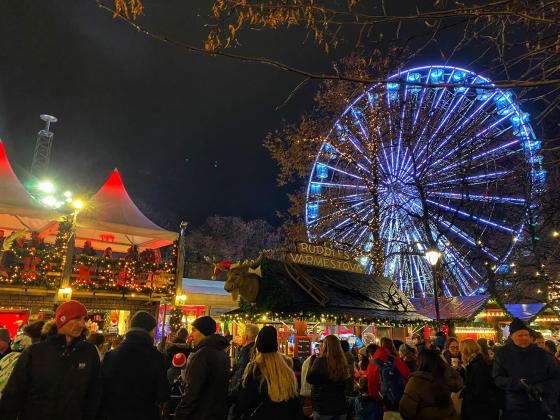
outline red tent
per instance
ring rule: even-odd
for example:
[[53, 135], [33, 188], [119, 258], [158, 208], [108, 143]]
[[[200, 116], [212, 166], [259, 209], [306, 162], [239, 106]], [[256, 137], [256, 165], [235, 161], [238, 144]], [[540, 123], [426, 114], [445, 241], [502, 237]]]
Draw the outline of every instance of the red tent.
[[56, 227], [56, 223], [51, 221], [58, 219], [57, 215], [41, 206], [28, 192], [16, 176], [8, 160], [4, 146], [0, 139], [0, 229], [5, 231], [6, 237], [11, 231], [23, 230], [39, 232], [43, 232], [49, 228]]
[[178, 237], [177, 233], [165, 230], [148, 219], [138, 208], [128, 194], [121, 178], [119, 171], [115, 169], [105, 183], [93, 197], [86, 203], [86, 207], [80, 212], [77, 218], [77, 241], [76, 246], [81, 247], [86, 240], [91, 241], [94, 247], [99, 250], [110, 247], [116, 252], [124, 252], [132, 245], [136, 245], [140, 248], [158, 248], [172, 243]]

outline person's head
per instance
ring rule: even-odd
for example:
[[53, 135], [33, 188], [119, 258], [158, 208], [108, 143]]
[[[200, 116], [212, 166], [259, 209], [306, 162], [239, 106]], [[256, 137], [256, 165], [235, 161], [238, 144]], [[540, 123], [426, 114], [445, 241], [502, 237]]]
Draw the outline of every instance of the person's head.
[[350, 351], [350, 346], [348, 341], [346, 340], [340, 340], [340, 344], [343, 352], [345, 352], [345, 353]]
[[55, 311], [55, 320], [58, 334], [65, 335], [68, 342], [83, 335], [87, 314], [87, 309], [83, 304], [75, 300], [71, 300], [61, 304]]
[[522, 320], [518, 318], [514, 318], [510, 324], [509, 328], [510, 334], [511, 339], [514, 345], [519, 346], [517, 347], [525, 348], [531, 345], [531, 340], [529, 332], [529, 329], [526, 325]]
[[537, 331], [536, 330], [535, 335], [533, 342], [539, 347], [543, 349], [545, 349], [545, 341], [544, 336], [539, 332]]
[[460, 344], [460, 351], [462, 356], [462, 360], [466, 363], [468, 363], [474, 359], [478, 354], [481, 354], [481, 347], [477, 342], [472, 339], [463, 339]]
[[437, 406], [444, 406], [450, 404], [450, 394], [446, 384], [445, 371], [446, 373], [446, 366], [444, 362], [437, 351], [429, 349], [423, 349], [418, 355], [417, 361], [418, 371], [425, 372], [431, 374], [433, 381], [431, 385], [431, 392], [434, 397]]
[[414, 334], [412, 338], [412, 343], [416, 346], [420, 343], [422, 342], [422, 338], [420, 334]]
[[339, 340], [335, 335], [327, 335], [321, 344], [320, 357], [325, 357], [327, 361], [327, 369], [329, 378], [334, 381], [342, 381], [349, 377], [349, 368]]
[[10, 337], [10, 333], [8, 329], [4, 328], [0, 328], [0, 353], [3, 353], [9, 348], [11, 340]]
[[382, 337], [380, 341], [380, 343], [381, 347], [389, 351], [391, 354], [396, 355], [397, 352], [393, 343], [393, 340], [387, 337]]
[[187, 328], [183, 327], [182, 327], [178, 329], [176, 335], [176, 340], [182, 343], [186, 342], [188, 338], [188, 332]]
[[154, 339], [156, 332], [157, 321], [153, 315], [146, 311], [138, 311], [132, 316], [130, 323], [130, 331], [140, 331], [144, 332], [148, 334]]
[[191, 335], [194, 345], [197, 346], [201, 343], [203, 339], [216, 333], [216, 322], [209, 316], [203, 316], [196, 319], [192, 324], [192, 328]]
[[449, 354], [453, 357], [459, 357], [460, 353], [459, 344], [458, 340], [454, 337], [448, 337], [448, 338], [445, 343], [445, 350], [449, 351]]
[[258, 366], [261, 376], [261, 385], [265, 383], [269, 398], [275, 402], [280, 402], [287, 401], [298, 396], [297, 381], [292, 368], [290, 368], [284, 355], [280, 354], [278, 351], [277, 330], [272, 326], [264, 326], [259, 332], [256, 339], [254, 361], [249, 364], [246, 369], [243, 376], [243, 383], [246, 384], [248, 379], [253, 373]]
[[112, 257], [113, 252], [111, 247], [107, 247], [104, 252], [104, 256], [108, 257]]
[[546, 351], [551, 354], [554, 355], [556, 354], [556, 345], [554, 341], [550, 340], [546, 340], [544, 344], [545, 344], [544, 347], [545, 351]]
[[45, 325], [45, 321], [41, 320], [39, 320], [25, 326], [23, 330], [24, 334], [31, 338], [32, 343], [35, 343], [40, 341], [43, 327]]
[[400, 340], [396, 339], [394, 339], [392, 340], [395, 350], [396, 354], [398, 354], [398, 351], [402, 344], [404, 344], [404, 342]]
[[259, 332], [259, 329], [257, 325], [253, 324], [247, 324], [245, 328], [245, 333], [242, 337], [242, 340], [241, 345], [244, 346], [254, 342]]
[[491, 349], [495, 347], [495, 344], [494, 340], [488, 340], [488, 347]]
[[368, 359], [372, 359], [374, 355], [380, 347], [376, 344], [372, 343], [366, 347], [366, 354], [368, 358]]
[[398, 353], [399, 351], [399, 356], [404, 360], [412, 360], [416, 358], [416, 349], [404, 343], [399, 347]]
[[91, 241], [88, 240], [84, 242], [84, 249], [90, 249], [92, 248], [92, 244]]
[[103, 346], [105, 342], [105, 337], [102, 333], [96, 332], [95, 333], [91, 333], [87, 339], [87, 341], [95, 346], [96, 346], [100, 351]]

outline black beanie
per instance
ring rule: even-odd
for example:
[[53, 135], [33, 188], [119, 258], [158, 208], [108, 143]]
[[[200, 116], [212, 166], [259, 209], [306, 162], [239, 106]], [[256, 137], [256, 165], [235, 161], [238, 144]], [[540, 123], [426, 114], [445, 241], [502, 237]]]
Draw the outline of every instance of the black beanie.
[[216, 322], [209, 316], [198, 317], [193, 323], [192, 326], [195, 328], [205, 336], [210, 336], [216, 332]]
[[153, 315], [148, 312], [144, 311], [137, 311], [133, 316], [131, 320], [131, 325], [130, 323], [131, 328], [137, 328], [142, 329], [148, 332], [152, 331], [156, 327], [157, 323]]
[[510, 323], [509, 330], [510, 335], [514, 334], [517, 331], [521, 330], [525, 330], [529, 331], [529, 329], [526, 325], [522, 320], [518, 318], [514, 318], [512, 322]]
[[261, 353], [273, 353], [278, 351], [277, 330], [272, 326], [264, 326], [259, 332], [256, 339], [256, 346], [257, 350]]

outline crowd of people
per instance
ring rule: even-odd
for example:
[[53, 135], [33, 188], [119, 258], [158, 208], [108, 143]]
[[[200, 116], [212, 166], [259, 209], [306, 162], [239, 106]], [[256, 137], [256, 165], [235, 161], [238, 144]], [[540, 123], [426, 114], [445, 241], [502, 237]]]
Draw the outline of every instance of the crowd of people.
[[140, 311], [133, 315], [124, 340], [105, 353], [102, 335], [85, 336], [86, 308], [79, 301], [68, 301], [57, 307], [53, 322], [29, 324], [10, 347], [8, 330], [0, 329], [0, 419], [5, 420], [81, 420], [143, 419], [214, 420], [263, 420], [312, 418], [318, 420], [437, 419], [559, 419], [560, 365], [555, 349], [518, 319], [511, 321], [509, 339], [501, 346], [485, 340], [458, 339], [438, 334], [434, 343], [425, 343], [421, 336], [414, 336], [410, 344], [386, 338], [358, 349], [330, 334], [322, 340], [319, 352], [301, 360], [289, 358], [279, 352], [277, 330], [272, 326], [247, 325], [233, 367], [228, 352], [230, 341], [217, 333], [216, 322], [209, 316], [198, 317], [192, 324], [190, 335], [186, 329], [179, 330], [174, 340], [159, 349], [154, 344], [157, 322], [149, 312]]

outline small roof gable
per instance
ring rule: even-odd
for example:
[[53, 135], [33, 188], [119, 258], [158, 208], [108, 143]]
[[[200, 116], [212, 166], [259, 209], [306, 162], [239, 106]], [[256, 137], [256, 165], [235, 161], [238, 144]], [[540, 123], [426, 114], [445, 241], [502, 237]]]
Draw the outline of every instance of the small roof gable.
[[[470, 318], [480, 310], [482, 306], [486, 304], [490, 298], [490, 295], [476, 295], [472, 296], [442, 297], [438, 298], [440, 310], [440, 320], [459, 319], [463, 319]], [[426, 297], [424, 298], [411, 298], [410, 301], [419, 313], [433, 320], [436, 319], [434, 297]]]
[[531, 303], [527, 304], [506, 304], [504, 305], [506, 309], [512, 316], [520, 319], [524, 321], [529, 321], [536, 317], [544, 308], [547, 305], [544, 303]]

